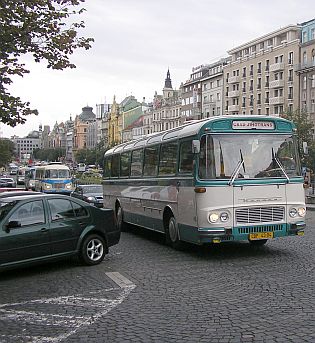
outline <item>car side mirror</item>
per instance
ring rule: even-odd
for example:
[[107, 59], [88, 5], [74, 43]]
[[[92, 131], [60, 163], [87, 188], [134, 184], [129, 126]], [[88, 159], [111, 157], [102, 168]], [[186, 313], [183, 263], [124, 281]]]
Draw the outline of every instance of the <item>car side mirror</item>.
[[10, 229], [17, 228], [17, 227], [21, 227], [21, 223], [18, 221], [12, 220], [14, 221], [9, 221], [7, 225], [6, 226], [6, 232], [10, 232]]

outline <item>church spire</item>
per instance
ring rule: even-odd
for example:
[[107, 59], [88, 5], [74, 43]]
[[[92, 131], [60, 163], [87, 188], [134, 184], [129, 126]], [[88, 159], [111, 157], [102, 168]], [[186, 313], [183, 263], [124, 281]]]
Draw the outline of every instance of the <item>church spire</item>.
[[168, 68], [167, 75], [167, 76], [165, 80], [165, 84], [164, 89], [172, 89], [172, 85], [170, 75], [169, 69]]

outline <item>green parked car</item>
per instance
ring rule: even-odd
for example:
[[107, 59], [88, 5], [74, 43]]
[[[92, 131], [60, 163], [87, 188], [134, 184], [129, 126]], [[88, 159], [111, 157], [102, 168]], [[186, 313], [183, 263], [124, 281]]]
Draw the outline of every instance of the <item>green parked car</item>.
[[120, 238], [120, 232], [116, 225], [113, 211], [109, 209], [102, 209], [98, 208], [78, 199], [74, 199], [64, 195], [39, 194], [34, 195], [24, 195], [0, 198], [0, 270], [23, 265], [76, 255], [85, 265], [95, 265], [101, 263], [110, 247], [118, 243]]

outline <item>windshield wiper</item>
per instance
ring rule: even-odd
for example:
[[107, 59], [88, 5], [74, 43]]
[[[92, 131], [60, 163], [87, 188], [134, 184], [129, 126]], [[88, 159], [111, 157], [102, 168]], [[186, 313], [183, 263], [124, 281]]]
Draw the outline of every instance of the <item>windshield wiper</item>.
[[289, 184], [290, 180], [283, 166], [277, 157], [275, 156], [273, 146], [272, 149], [272, 160], [276, 162], [281, 170], [285, 176]]
[[241, 150], [240, 151], [241, 155], [241, 159], [238, 163], [232, 174], [230, 179], [229, 180], [228, 184], [229, 186], [233, 185], [234, 182], [243, 164], [244, 171], [245, 173], [245, 168], [244, 161]]

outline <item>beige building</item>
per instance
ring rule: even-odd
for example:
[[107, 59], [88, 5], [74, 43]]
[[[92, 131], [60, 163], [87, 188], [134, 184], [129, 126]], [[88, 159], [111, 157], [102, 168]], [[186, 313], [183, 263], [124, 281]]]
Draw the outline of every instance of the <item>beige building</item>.
[[[308, 113], [310, 118], [315, 126], [315, 20], [312, 20], [305, 23], [301, 24], [302, 28], [301, 37], [301, 59], [299, 64], [297, 64], [295, 69], [300, 81], [300, 108]], [[313, 136], [314, 134], [314, 127], [313, 129]]]
[[297, 25], [291, 25], [261, 37], [228, 51], [232, 59], [230, 63], [224, 67], [224, 85], [225, 89], [224, 96], [224, 114], [254, 114], [279, 115], [285, 111], [299, 109], [299, 79], [294, 70], [294, 66], [299, 63], [300, 39], [301, 26]]
[[169, 71], [168, 69], [163, 90], [163, 95], [158, 95], [156, 91], [154, 96], [153, 103], [152, 116], [153, 132], [159, 132], [177, 127], [182, 123], [181, 116], [181, 102], [180, 91], [173, 89]]

